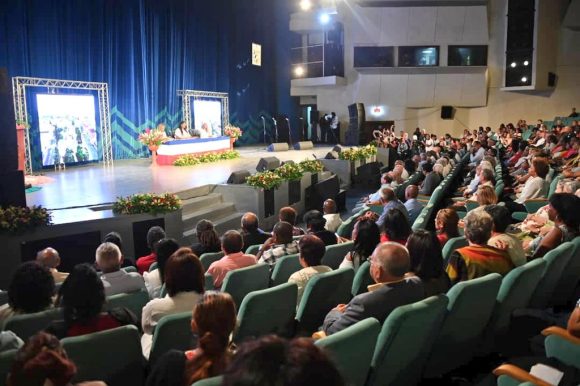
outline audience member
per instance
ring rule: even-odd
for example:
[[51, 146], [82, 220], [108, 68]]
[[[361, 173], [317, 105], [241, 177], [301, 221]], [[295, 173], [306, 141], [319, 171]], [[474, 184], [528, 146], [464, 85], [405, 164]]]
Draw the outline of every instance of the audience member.
[[328, 356], [308, 338], [296, 338], [290, 341], [276, 336], [269, 335], [242, 344], [224, 374], [223, 386], [312, 386], [316, 385], [333, 386], [341, 386], [345, 384], [338, 370]]
[[422, 167], [422, 171], [425, 177], [425, 178], [421, 185], [421, 189], [419, 190], [419, 194], [430, 196], [440, 183], [441, 181], [439, 174], [433, 172], [433, 164], [429, 162], [425, 162]]
[[51, 308], [53, 304], [52, 298], [55, 293], [55, 283], [52, 275], [48, 268], [35, 262], [25, 262], [18, 267], [12, 276], [8, 289], [8, 303], [0, 306], [0, 325], [9, 318], [15, 315], [36, 313]]
[[233, 299], [228, 293], [213, 291], [206, 291], [198, 301], [193, 311], [191, 326], [192, 333], [198, 336], [197, 348], [187, 351], [171, 350], [162, 356], [156, 364], [147, 380], [147, 386], [177, 386], [190, 385], [200, 380], [221, 375], [230, 361], [231, 354], [229, 348], [231, 335], [236, 325], [236, 308]]
[[459, 233], [458, 228], [459, 218], [457, 212], [452, 208], [446, 208], [438, 211], [435, 220], [435, 228], [437, 233], [437, 237], [439, 240], [442, 248], [446, 244], [448, 240], [452, 238], [459, 237]]
[[447, 268], [447, 272], [453, 284], [463, 281], [481, 277], [494, 272], [504, 275], [510, 271], [514, 266], [508, 254], [504, 251], [487, 245], [488, 241], [491, 237], [493, 226], [493, 221], [490, 215], [482, 210], [475, 210], [468, 213], [465, 219], [465, 236], [469, 242], [469, 246], [457, 249], [451, 255]]
[[405, 196], [406, 200], [404, 205], [407, 210], [409, 217], [409, 223], [413, 224], [423, 209], [423, 205], [417, 199], [419, 191], [417, 185], [409, 185], [405, 190]]
[[342, 220], [339, 213], [337, 213], [337, 205], [333, 199], [326, 199], [323, 205], [324, 219], [326, 220], [325, 229], [332, 232], [336, 232], [339, 227], [342, 223]]
[[242, 236], [238, 231], [230, 230], [223, 235], [221, 243], [224, 256], [219, 260], [212, 263], [208, 268], [207, 273], [212, 275], [215, 289], [220, 289], [227, 273], [233, 270], [250, 266], [256, 264], [256, 257], [253, 255], [247, 255], [242, 252], [243, 242]]
[[498, 205], [488, 205], [483, 208], [492, 218], [493, 222], [492, 236], [488, 241], [488, 245], [505, 250], [509, 256], [514, 266], [518, 267], [526, 263], [526, 256], [521, 241], [511, 234], [506, 233], [507, 228], [511, 223], [511, 217], [509, 211], [504, 206]]
[[425, 297], [427, 297], [447, 292], [451, 285], [448, 275], [445, 271], [441, 245], [435, 233], [424, 230], [417, 230], [412, 233], [409, 238], [406, 246], [409, 252], [410, 258], [410, 271], [407, 276], [415, 275], [419, 277], [423, 283], [425, 292]]
[[201, 219], [196, 225], [196, 236], [198, 241], [192, 244], [190, 248], [195, 255], [199, 257], [205, 253], [213, 253], [221, 251], [221, 245], [217, 231], [215, 229], [214, 225], [211, 221], [206, 219]]
[[546, 197], [548, 190], [548, 184], [546, 181], [546, 177], [550, 168], [545, 158], [535, 157], [532, 161], [531, 166], [529, 169], [529, 174], [530, 178], [527, 179], [524, 185], [521, 189], [516, 189], [517, 199], [513, 201], [506, 202], [506, 206], [512, 213], [517, 211], [526, 212], [525, 206], [523, 205], [526, 200]]
[[250, 212], [246, 212], [243, 216], [241, 220], [241, 226], [242, 230], [241, 234], [243, 239], [243, 250], [246, 250], [249, 246], [262, 244], [271, 236], [263, 231], [259, 228], [259, 222], [258, 218], [255, 213]]
[[408, 238], [412, 231], [409, 223], [403, 212], [398, 208], [391, 208], [387, 214], [383, 223], [383, 231], [381, 234], [381, 242], [392, 241], [404, 245], [406, 244]]
[[155, 252], [157, 256], [157, 268], [149, 272], [145, 271], [143, 276], [147, 290], [151, 299], [160, 297], [162, 287], [164, 282], [165, 266], [170, 256], [180, 248], [176, 240], [169, 238], [164, 238], [157, 243]]
[[323, 326], [323, 331], [328, 335], [338, 332], [360, 321], [373, 316], [382, 324], [388, 316], [396, 307], [418, 301], [424, 298], [424, 288], [420, 279], [415, 276], [406, 278], [405, 274], [410, 270], [410, 257], [406, 248], [398, 243], [386, 242], [379, 245], [375, 250], [370, 260], [370, 275], [376, 284], [369, 286], [369, 292], [355, 296], [347, 305], [341, 304], [327, 314]]
[[279, 258], [286, 255], [289, 255], [298, 253], [298, 245], [297, 241], [293, 239], [293, 231], [294, 227], [288, 222], [280, 221], [273, 228], [272, 236], [265, 242], [256, 255], [259, 263], [265, 263], [269, 265], [271, 269]]
[[146, 271], [148, 271], [151, 265], [155, 262], [157, 257], [155, 251], [156, 243], [165, 237], [165, 231], [159, 226], [154, 226], [149, 229], [147, 235], [147, 245], [151, 253], [149, 255], [138, 258], [136, 261], [137, 268], [139, 273], [142, 274]]
[[408, 223], [408, 215], [407, 210], [404, 205], [404, 204], [399, 201], [396, 196], [394, 191], [390, 188], [384, 188], [381, 192], [381, 201], [383, 205], [383, 211], [378, 220], [377, 219], [377, 224], [380, 228], [382, 226], [386, 216], [390, 209], [394, 208], [398, 208], [403, 214], [407, 219]]
[[183, 312], [193, 309], [196, 304], [204, 292], [204, 273], [202, 265], [197, 256], [192, 253], [191, 249], [182, 247], [175, 252], [168, 260], [165, 267], [165, 285], [167, 293], [166, 297], [151, 300], [144, 307], [142, 313], [142, 326], [144, 334], [141, 339], [144, 357], [148, 358], [151, 347], [153, 331], [161, 318], [167, 315]]
[[0, 331], [0, 353], [11, 350], [18, 349], [24, 345], [24, 342], [16, 334], [11, 331]]
[[114, 243], [106, 242], [100, 245], [96, 251], [96, 262], [97, 266], [102, 272], [101, 279], [103, 282], [106, 297], [121, 293], [127, 293], [146, 289], [144, 281], [142, 276], [135, 272], [127, 272], [121, 269], [123, 257], [118, 247]]
[[316, 236], [323, 241], [326, 246], [331, 245], [337, 244], [338, 240], [335, 233], [327, 230], [325, 228], [326, 221], [323, 216], [321, 212], [317, 210], [310, 210], [303, 215], [303, 220], [306, 225], [308, 233]]
[[305, 234], [304, 230], [296, 226], [297, 212], [291, 207], [284, 207], [279, 210], [279, 222], [287, 222], [293, 226], [293, 231], [292, 236], [298, 236]]
[[54, 248], [48, 247], [38, 252], [36, 257], [36, 261], [40, 264], [48, 268], [52, 275], [56, 284], [60, 284], [68, 277], [68, 273], [64, 272], [59, 272], [57, 268], [60, 265], [61, 261], [59, 254]]
[[373, 220], [362, 216], [355, 224], [352, 237], [354, 242], [352, 250], [348, 252], [339, 268], [353, 268], [356, 272], [360, 266], [362, 264], [367, 260], [380, 242], [380, 232], [379, 228]]
[[299, 261], [303, 269], [292, 274], [289, 279], [288, 282], [297, 284], [298, 288], [297, 306], [299, 305], [305, 288], [310, 279], [319, 274], [332, 271], [330, 267], [321, 264], [322, 259], [326, 251], [324, 242], [321, 239], [314, 235], [305, 235], [300, 240], [298, 244], [299, 248]]

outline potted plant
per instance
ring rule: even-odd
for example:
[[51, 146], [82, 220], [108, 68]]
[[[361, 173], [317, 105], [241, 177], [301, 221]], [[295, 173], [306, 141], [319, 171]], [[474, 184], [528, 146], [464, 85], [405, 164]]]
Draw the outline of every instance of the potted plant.
[[239, 127], [231, 125], [227, 125], [224, 130], [225, 135], [230, 137], [230, 149], [233, 149], [233, 145], [236, 140], [240, 137], [241, 137], [243, 132], [242, 131]]

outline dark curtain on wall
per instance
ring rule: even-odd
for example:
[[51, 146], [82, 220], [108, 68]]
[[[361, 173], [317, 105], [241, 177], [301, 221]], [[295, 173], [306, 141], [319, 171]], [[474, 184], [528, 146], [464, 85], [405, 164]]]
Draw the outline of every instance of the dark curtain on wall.
[[[278, 109], [275, 53], [275, 36], [271, 32], [273, 25], [265, 23], [277, 6], [278, 1], [258, 0], [230, 1], [224, 0], [201, 1], [183, 0], [10, 0], [0, 2], [0, 67], [7, 66], [10, 76], [20, 76], [102, 82], [108, 82], [115, 158], [134, 158], [149, 154], [137, 140], [138, 133], [161, 122], [174, 129], [181, 118], [181, 99], [176, 94], [177, 89], [191, 89], [224, 92], [230, 92], [230, 115], [249, 128], [256, 126], [252, 122], [262, 111], [273, 112]], [[274, 56], [259, 69], [250, 65], [251, 40], [263, 45], [263, 55]], [[255, 142], [248, 137], [247, 143]]]

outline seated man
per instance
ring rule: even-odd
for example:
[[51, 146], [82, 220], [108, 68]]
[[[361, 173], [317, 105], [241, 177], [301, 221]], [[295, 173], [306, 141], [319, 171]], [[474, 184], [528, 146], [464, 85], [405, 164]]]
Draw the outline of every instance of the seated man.
[[379, 227], [381, 227], [388, 213], [392, 208], [396, 208], [400, 209], [407, 219], [409, 219], [409, 215], [407, 210], [403, 203], [398, 200], [394, 192], [391, 188], [386, 188], [381, 191], [381, 201], [383, 205], [383, 211], [379, 218], [376, 222]]
[[368, 287], [369, 292], [361, 294], [353, 298], [347, 305], [341, 304], [327, 314], [323, 326], [323, 331], [328, 335], [338, 332], [360, 321], [373, 316], [382, 324], [396, 307], [416, 302], [424, 298], [424, 289], [423, 284], [419, 278], [415, 276], [406, 278], [405, 274], [410, 270], [410, 258], [409, 253], [405, 247], [397, 243], [391, 242], [384, 242], [377, 247], [370, 258], [370, 274], [376, 284]]
[[212, 275], [214, 282], [214, 287], [219, 290], [227, 273], [233, 270], [250, 266], [256, 264], [256, 257], [252, 255], [247, 255], [242, 252], [243, 244], [243, 239], [240, 232], [233, 230], [228, 231], [222, 236], [221, 245], [222, 250], [225, 256], [219, 260], [212, 263], [206, 272]]
[[102, 271], [101, 279], [104, 287], [106, 296], [109, 296], [121, 293], [127, 293], [141, 290], [146, 291], [144, 280], [142, 276], [135, 272], [127, 272], [121, 269], [122, 262], [123, 258], [120, 250], [115, 244], [108, 242], [101, 244], [96, 251], [96, 262], [98, 269]]
[[338, 241], [335, 233], [327, 230], [325, 228], [326, 221], [323, 216], [322, 213], [317, 210], [311, 210], [304, 214], [303, 219], [306, 225], [308, 233], [309, 234], [317, 236], [319, 239], [323, 241], [326, 246], [331, 245], [337, 244]]
[[423, 165], [422, 171], [425, 176], [420, 189], [419, 194], [426, 195], [430, 196], [440, 183], [441, 179], [438, 173], [433, 172], [433, 163], [428, 162]]
[[297, 306], [299, 305], [305, 288], [309, 280], [318, 274], [333, 271], [329, 266], [321, 265], [321, 261], [326, 251], [325, 246], [321, 239], [313, 235], [306, 235], [299, 240], [299, 260], [302, 267], [304, 268], [292, 274], [287, 282], [297, 284], [298, 288]]
[[405, 190], [405, 196], [406, 200], [404, 205], [408, 212], [409, 218], [409, 223], [412, 225], [419, 215], [423, 209], [423, 205], [417, 200], [418, 194], [418, 187], [415, 185], [409, 185]]
[[241, 234], [243, 239], [243, 250], [246, 250], [249, 246], [254, 245], [259, 245], [264, 243], [270, 236], [259, 228], [259, 222], [258, 218], [255, 213], [250, 212], [246, 212], [243, 216], [241, 220], [241, 226], [242, 230]]
[[491, 237], [493, 226], [493, 218], [483, 210], [472, 210], [466, 216], [464, 220], [465, 226], [464, 230], [469, 246], [457, 249], [452, 254], [448, 263], [447, 272], [452, 283], [453, 284], [463, 281], [481, 277], [494, 272], [503, 275], [507, 274], [514, 266], [508, 254], [504, 251], [487, 245], [488, 241]]
[[284, 256], [298, 253], [298, 244], [296, 240], [293, 240], [292, 232], [294, 227], [289, 222], [279, 221], [274, 227], [272, 236], [262, 246], [256, 256], [259, 263], [265, 263], [269, 265], [271, 269], [279, 258]]
[[156, 260], [155, 247], [158, 242], [165, 237], [165, 231], [159, 226], [154, 226], [149, 229], [147, 235], [147, 245], [151, 253], [148, 255], [138, 258], [136, 262], [139, 274], [143, 274], [143, 272], [148, 271], [150, 267]]
[[342, 223], [342, 220], [339, 213], [337, 213], [337, 207], [335, 201], [332, 199], [325, 200], [323, 205], [324, 217], [326, 221], [325, 227], [328, 231], [335, 232], [339, 228]]
[[304, 230], [296, 226], [296, 222], [297, 214], [293, 207], [284, 207], [279, 210], [279, 222], [287, 222], [293, 226], [293, 236], [300, 236], [305, 234]]
[[48, 247], [38, 252], [36, 259], [37, 262], [46, 267], [50, 270], [56, 284], [62, 283], [68, 276], [68, 273], [64, 272], [59, 272], [57, 269], [61, 262], [59, 254], [54, 248]]

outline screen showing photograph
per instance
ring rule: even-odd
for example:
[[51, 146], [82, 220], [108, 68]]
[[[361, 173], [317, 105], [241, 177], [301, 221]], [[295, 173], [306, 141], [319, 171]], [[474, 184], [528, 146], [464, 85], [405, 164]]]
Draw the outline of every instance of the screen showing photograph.
[[66, 164], [84, 162], [99, 161], [95, 109], [95, 97], [91, 95], [69, 95], [37, 94], [37, 106], [43, 167], [62, 163]]
[[220, 100], [204, 99], [193, 99], [193, 111], [194, 133], [198, 134], [200, 138], [217, 137], [222, 135], [222, 105]]

